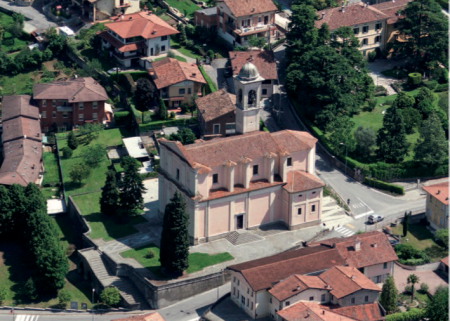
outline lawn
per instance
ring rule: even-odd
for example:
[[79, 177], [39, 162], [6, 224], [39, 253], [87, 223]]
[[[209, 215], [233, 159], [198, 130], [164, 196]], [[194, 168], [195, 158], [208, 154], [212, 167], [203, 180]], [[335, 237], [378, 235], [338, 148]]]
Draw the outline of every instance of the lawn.
[[[410, 244], [415, 248], [419, 250], [425, 251], [428, 256], [433, 260], [431, 261], [437, 261], [448, 255], [447, 250], [446, 250], [435, 242], [433, 234], [423, 225], [419, 223], [420, 224], [409, 224], [407, 236], [401, 238], [401, 244]], [[403, 235], [403, 224], [398, 224], [397, 226], [392, 228], [393, 234], [398, 235]]]
[[[133, 258], [156, 275], [160, 277], [163, 276], [160, 267], [159, 256], [160, 252], [159, 248], [152, 244], [147, 246], [129, 250], [121, 253], [124, 258]], [[227, 252], [220, 253], [211, 255], [204, 253], [191, 253], [189, 256], [189, 268], [187, 269], [187, 273], [193, 273], [199, 271], [208, 266], [210, 266], [227, 261], [231, 260], [234, 258]], [[153, 258], [149, 256], [150, 250], [153, 254]]]
[[22, 94], [31, 95], [32, 93], [35, 75], [35, 72], [31, 72], [27, 73], [21, 73], [14, 76], [10, 75], [6, 76], [0, 76], [0, 83], [2, 90], [2, 95], [13, 95], [17, 94], [18, 95]]
[[134, 227], [134, 225], [147, 221], [143, 217], [139, 216], [132, 217], [129, 221], [118, 221], [110, 217], [100, 213], [100, 208], [99, 201], [101, 196], [101, 192], [97, 192], [74, 196], [73, 199], [83, 215], [88, 222], [91, 229], [90, 237], [93, 239], [98, 239], [100, 238], [107, 241], [119, 238], [139, 232]]
[[44, 152], [43, 155], [43, 161], [45, 169], [43, 183], [43, 185], [50, 184], [56, 184], [60, 182], [60, 180], [56, 155], [52, 152]]
[[185, 56], [195, 59], [202, 59], [202, 56], [189, 49], [184, 47], [180, 44], [177, 41], [174, 37], [171, 37], [170, 42], [171, 42], [170, 45], [171, 49], [175, 49]]
[[[1, 46], [3, 51], [8, 52], [12, 52], [18, 50], [23, 49], [28, 43], [26, 36], [26, 34], [22, 34], [21, 38], [14, 37], [10, 32], [4, 31], [3, 38]], [[0, 12], [0, 25], [6, 30], [13, 24], [13, 20], [12, 16], [3, 12]]]
[[[24, 284], [31, 274], [25, 250], [20, 244], [12, 242], [0, 242], [0, 287], [7, 288], [7, 296], [4, 302], [4, 306], [52, 307], [59, 303], [56, 296], [50, 297], [43, 297], [39, 300], [35, 302], [29, 302], [23, 299], [21, 292]], [[89, 308], [91, 307], [90, 300], [90, 294], [91, 288], [88, 281], [83, 280], [76, 270], [76, 266], [72, 259], [76, 256], [73, 255], [75, 239], [75, 235], [71, 225], [70, 219], [66, 216], [59, 216], [55, 219], [58, 232], [62, 246], [66, 249], [69, 260], [70, 270], [66, 276], [66, 282], [64, 289], [70, 292], [71, 300], [81, 303], [87, 303]]]
[[183, 14], [188, 17], [192, 17], [195, 11], [199, 10], [201, 8], [189, 0], [166, 0], [168, 4], [172, 7], [177, 9]]
[[[90, 176], [80, 184], [75, 183], [71, 181], [69, 174], [72, 166], [83, 161], [81, 156], [83, 151], [89, 146], [99, 144], [105, 147], [110, 146], [122, 145], [121, 134], [119, 129], [112, 129], [110, 130], [104, 130], [100, 131], [99, 136], [87, 145], [80, 145], [73, 153], [72, 157], [68, 159], [61, 158], [61, 164], [62, 168], [64, 185], [68, 196], [83, 193], [100, 191], [104, 184], [107, 170], [111, 163], [106, 154], [106, 152], [99, 166], [91, 171]], [[67, 146], [66, 133], [62, 133], [57, 135], [59, 151], [66, 146]]]

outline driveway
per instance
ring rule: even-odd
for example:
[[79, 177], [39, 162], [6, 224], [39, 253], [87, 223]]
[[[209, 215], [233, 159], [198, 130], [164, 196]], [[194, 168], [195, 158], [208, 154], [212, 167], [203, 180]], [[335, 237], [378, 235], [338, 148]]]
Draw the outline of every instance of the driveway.
[[397, 78], [388, 77], [382, 74], [383, 71], [393, 69], [394, 67], [403, 65], [405, 63], [402, 61], [398, 61], [382, 59], [379, 59], [374, 62], [368, 63], [369, 74], [372, 78], [376, 86], [382, 86], [387, 89], [388, 95], [396, 94], [395, 90], [390, 86], [394, 83], [399, 82]]
[[53, 27], [57, 27], [57, 25], [49, 20], [40, 12], [32, 6], [25, 6], [27, 7], [18, 6], [11, 2], [4, 0], [0, 0], [0, 7], [10, 11], [19, 13], [23, 15], [30, 20], [24, 23], [34, 26], [38, 30], [45, 30]]
[[436, 290], [439, 286], [443, 286], [448, 287], [448, 283], [438, 275], [435, 271], [431, 270], [427, 270], [415, 271], [407, 270], [395, 264], [394, 267], [394, 280], [398, 291], [400, 292], [404, 291], [405, 287], [407, 284], [407, 279], [410, 274], [416, 274], [419, 278], [419, 284], [415, 286], [418, 290], [420, 288], [420, 284], [425, 283], [429, 286], [429, 293], [434, 294]]

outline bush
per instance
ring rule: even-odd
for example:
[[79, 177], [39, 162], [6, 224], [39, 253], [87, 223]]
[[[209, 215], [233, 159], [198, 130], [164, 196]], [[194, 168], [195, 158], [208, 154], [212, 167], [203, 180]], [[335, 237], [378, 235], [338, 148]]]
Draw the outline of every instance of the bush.
[[1, 287], [0, 290], [0, 305], [3, 305], [5, 300], [6, 300], [8, 292], [6, 288], [5, 287]]
[[420, 291], [423, 293], [427, 293], [429, 290], [429, 286], [425, 283], [421, 283], [420, 287]]
[[412, 285], [406, 285], [403, 292], [406, 294], [412, 294]]
[[430, 260], [427, 254], [423, 251], [417, 249], [412, 246], [413, 245], [407, 244], [399, 244], [395, 246], [395, 251], [399, 258], [399, 262], [406, 265], [413, 266], [425, 264], [430, 262]]
[[422, 81], [422, 75], [420, 73], [414, 72], [408, 74], [408, 83], [409, 85], [414, 87], [419, 85]]
[[67, 146], [62, 149], [63, 157], [64, 159], [68, 159], [72, 157], [73, 151], [72, 149]]
[[121, 111], [119, 112], [115, 112], [114, 114], [114, 118], [117, 126], [124, 126], [128, 125], [131, 119], [129, 111]]
[[59, 291], [58, 296], [59, 305], [60, 305], [64, 308], [66, 308], [68, 303], [70, 302], [71, 298], [71, 294], [69, 291], [62, 289], [64, 290]]
[[448, 84], [438, 84], [435, 89], [434, 91], [437, 92], [443, 92], [448, 91], [449, 87], [448, 88]]
[[430, 81], [425, 81], [423, 82], [424, 86], [431, 90], [434, 90], [438, 84], [439, 83], [435, 80], [428, 80]]
[[440, 229], [436, 231], [435, 236], [437, 243], [442, 245], [446, 248], [448, 248], [449, 237], [448, 233], [448, 229]]
[[377, 55], [376, 51], [372, 51], [368, 53], [368, 61], [370, 62], [374, 62], [377, 56]]
[[425, 310], [415, 308], [412, 309], [406, 312], [397, 313], [389, 315], [386, 316], [386, 321], [421, 321], [425, 316]]
[[109, 306], [117, 306], [120, 302], [121, 299], [120, 296], [119, 290], [115, 287], [107, 287], [101, 292], [100, 296], [101, 302]]
[[392, 184], [378, 180], [366, 177], [364, 180], [364, 184], [376, 188], [389, 191], [390, 192], [401, 195], [404, 195], [404, 188], [401, 186], [397, 186], [399, 185]]
[[22, 289], [23, 293], [24, 296], [28, 299], [32, 301], [36, 300], [38, 297], [38, 295], [35, 283], [33, 279], [31, 278], [29, 278], [25, 283]]
[[386, 96], [387, 94], [387, 89], [385, 87], [381, 86], [376, 86], [374, 91], [374, 95], [377, 96]]

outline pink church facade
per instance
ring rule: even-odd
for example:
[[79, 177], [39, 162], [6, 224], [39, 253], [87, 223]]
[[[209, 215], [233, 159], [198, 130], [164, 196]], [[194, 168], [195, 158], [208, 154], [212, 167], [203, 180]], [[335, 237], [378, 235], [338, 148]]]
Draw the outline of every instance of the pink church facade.
[[315, 176], [315, 145], [317, 140], [306, 132], [287, 130], [273, 133], [255, 131], [240, 135], [198, 142], [184, 146], [178, 142], [169, 141], [164, 139], [160, 141], [160, 152], [159, 201], [161, 214], [177, 190], [185, 197], [190, 222], [189, 229], [192, 244], [197, 244], [223, 237], [231, 232], [243, 229], [252, 229], [269, 223], [282, 222], [290, 229], [295, 229], [320, 224], [322, 205], [322, 194], [323, 182]]

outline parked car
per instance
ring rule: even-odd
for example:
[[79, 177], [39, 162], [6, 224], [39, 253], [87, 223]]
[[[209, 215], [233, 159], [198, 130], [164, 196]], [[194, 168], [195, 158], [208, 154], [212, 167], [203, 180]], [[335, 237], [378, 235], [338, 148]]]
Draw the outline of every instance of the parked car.
[[112, 74], [118, 73], [122, 71], [123, 70], [119, 67], [115, 67], [107, 71], [107, 73]]
[[384, 217], [380, 215], [370, 215], [368, 218], [368, 223], [373, 224], [384, 220]]
[[392, 246], [394, 246], [400, 243], [397, 239], [392, 239], [389, 241]]

